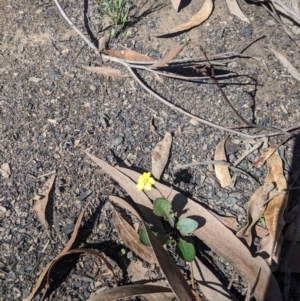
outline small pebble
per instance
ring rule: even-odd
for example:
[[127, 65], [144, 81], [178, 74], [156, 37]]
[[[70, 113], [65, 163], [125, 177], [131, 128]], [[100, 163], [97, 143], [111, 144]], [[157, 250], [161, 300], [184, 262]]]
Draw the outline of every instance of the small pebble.
[[114, 138], [112, 142], [115, 146], [117, 146], [121, 144], [123, 142], [124, 138], [125, 137], [119, 136], [115, 138]]
[[224, 203], [225, 206], [230, 207], [236, 204], [237, 203], [237, 199], [233, 197], [229, 197], [229, 199], [228, 197]]
[[96, 87], [93, 85], [92, 84], [89, 88], [91, 89], [89, 90], [96, 91]]
[[56, 70], [52, 70], [50, 74], [49, 75], [50, 78], [55, 79], [60, 79], [62, 77], [62, 73], [61, 75], [60, 71]]

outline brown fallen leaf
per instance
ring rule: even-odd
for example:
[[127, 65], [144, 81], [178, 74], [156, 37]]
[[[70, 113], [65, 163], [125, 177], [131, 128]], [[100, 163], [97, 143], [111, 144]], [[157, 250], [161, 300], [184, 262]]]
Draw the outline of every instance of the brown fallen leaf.
[[273, 49], [270, 49], [273, 53], [275, 56], [287, 70], [296, 80], [300, 81], [300, 74], [296, 68], [281, 54]]
[[110, 35], [108, 34], [105, 35], [98, 39], [98, 49], [100, 52], [104, 52], [102, 51], [105, 50], [110, 39]]
[[272, 156], [275, 151], [282, 145], [287, 142], [290, 138], [288, 138], [283, 141], [275, 145], [271, 146], [263, 151], [260, 157], [252, 163], [255, 166], [260, 167], [265, 164], [265, 163], [271, 155]]
[[[103, 255], [98, 252], [91, 249], [81, 248], [77, 249], [74, 249], [69, 251], [65, 253], [60, 255], [57, 259], [52, 261], [50, 266], [47, 272], [46, 279], [46, 283], [45, 285], [46, 289], [43, 295], [40, 300], [41, 301], [43, 301], [45, 297], [47, 292], [47, 288], [49, 287], [50, 279], [50, 275], [52, 270], [56, 264], [61, 258], [72, 254], [81, 253], [85, 253], [93, 256], [100, 260], [100, 262], [101, 262], [105, 263], [108, 269], [112, 274], [114, 278], [115, 282], [116, 281], [112, 266], [109, 263], [105, 258]], [[98, 266], [101, 267], [101, 264]]]
[[[117, 177], [119, 183], [126, 191], [136, 204], [146, 221], [150, 223], [159, 229], [164, 229], [161, 221], [158, 216], [153, 213], [153, 205], [152, 203], [143, 191], [138, 191], [136, 187], [136, 183], [121, 172], [107, 163], [99, 159], [93, 155], [85, 151], [83, 151], [87, 156], [104, 170], [108, 174], [113, 178]], [[138, 174], [135, 181], [141, 176]]]
[[138, 61], [147, 62], [152, 61], [154, 60], [150, 57], [146, 55], [144, 55], [132, 50], [124, 50], [122, 51], [112, 49], [103, 51], [102, 52], [108, 55], [122, 59], [129, 61]]
[[46, 208], [48, 203], [49, 197], [50, 192], [53, 186], [56, 175], [57, 174], [53, 174], [44, 184], [42, 190], [43, 188], [43, 191], [44, 197], [40, 199], [33, 199], [33, 209], [37, 217], [40, 222], [44, 227], [50, 239], [52, 240], [51, 235], [49, 230], [49, 226], [45, 216]]
[[157, 261], [154, 253], [151, 247], [148, 247], [142, 244], [140, 241], [139, 235], [136, 232], [127, 221], [123, 219], [121, 215], [112, 207], [112, 216], [115, 227], [119, 235], [122, 239], [125, 244], [126, 245], [136, 254], [145, 261], [149, 263], [156, 263], [157, 265]]
[[178, 55], [183, 49], [186, 45], [187, 44], [180, 44], [182, 45], [178, 45], [173, 48], [162, 58], [155, 62], [152, 66], [154, 68], [162, 67], [164, 66]]
[[115, 196], [109, 196], [109, 198], [110, 200], [118, 205], [123, 208], [129, 211], [138, 218], [140, 218], [140, 216], [136, 210], [127, 202], [123, 199], [119, 197]]
[[176, 264], [172, 258], [164, 248], [161, 243], [157, 240], [149, 228], [144, 223], [144, 226], [147, 232], [149, 240], [153, 249], [153, 251], [156, 257], [162, 272], [165, 276], [172, 290], [176, 296], [180, 301], [194, 301], [195, 299], [191, 290], [188, 284], [183, 275]]
[[148, 267], [145, 267], [143, 263], [140, 261], [130, 261], [130, 262], [127, 268], [126, 269], [131, 282], [133, 282], [140, 281], [145, 279], [145, 274], [149, 271]]
[[167, 132], [164, 137], [164, 139], [157, 144], [152, 152], [151, 159], [152, 157], [152, 172], [153, 176], [157, 179], [160, 179], [163, 172], [165, 168], [169, 158], [171, 146], [172, 144], [172, 137], [171, 133]]
[[93, 72], [101, 75], [115, 77], [129, 77], [129, 75], [123, 74], [122, 74], [120, 70], [109, 67], [99, 67], [85, 66], [81, 66], [85, 69], [91, 72]]
[[274, 188], [275, 187], [273, 183], [265, 183], [265, 184], [255, 191], [255, 192], [251, 197], [248, 204], [247, 219], [247, 223], [245, 227], [240, 230], [236, 233], [237, 236], [245, 239], [247, 243], [248, 246], [250, 247], [252, 243], [252, 229], [256, 223], [257, 223], [264, 213], [266, 206], [263, 205], [268, 198], [268, 197], [270, 193]]
[[178, 12], [181, 2], [181, 0], [171, 0], [173, 6], [176, 11]]
[[138, 296], [153, 294], [167, 293], [172, 292], [172, 290], [168, 288], [160, 286], [155, 285], [135, 284], [129, 284], [131, 285], [126, 285], [106, 290], [106, 291], [96, 294], [93, 296], [87, 299], [86, 301], [113, 301], [131, 297]]
[[236, 0], [226, 0], [227, 5], [230, 12], [232, 14], [236, 16], [240, 19], [245, 22], [250, 23], [249, 19], [247, 18], [241, 10]]
[[[216, 176], [220, 182], [222, 188], [230, 186], [231, 181], [231, 177], [230, 175], [228, 166], [219, 165], [215, 165], [215, 170]], [[225, 152], [225, 143], [227, 138], [226, 138], [217, 145], [214, 157], [214, 160], [220, 160], [227, 161], [227, 160]]]
[[[180, 215], [180, 218], [188, 217], [192, 212], [198, 215], [192, 218], [197, 220], [200, 227], [193, 234], [204, 242], [207, 246], [216, 252], [225, 259], [244, 280], [247, 284], [248, 282], [253, 289], [254, 295], [257, 301], [265, 301], [267, 300], [278, 301], [282, 300], [278, 284], [265, 261], [260, 257], [253, 258], [246, 246], [228, 229], [209, 212], [204, 207], [183, 195], [174, 189], [162, 184], [157, 181], [154, 188], [146, 194], [153, 200], [162, 196], [167, 196], [172, 203], [174, 212], [184, 213]], [[117, 167], [122, 173], [132, 179], [138, 177], [139, 173], [128, 168]], [[120, 183], [117, 173], [112, 173], [111, 176], [114, 180]]]
[[[259, 252], [266, 251], [270, 256], [269, 261], [271, 265], [273, 255], [275, 252], [280, 255], [280, 247], [279, 243], [276, 248], [276, 244], [281, 234], [285, 222], [283, 218], [284, 211], [286, 207], [288, 199], [288, 193], [287, 191], [272, 199], [267, 205], [264, 214], [265, 222], [270, 234], [269, 235], [270, 237], [269, 244], [261, 247]], [[283, 167], [282, 160], [277, 150], [267, 161], [268, 169], [268, 174], [266, 179], [266, 183], [275, 183], [277, 190], [283, 190], [287, 188], [287, 182], [284, 175], [283, 171]], [[277, 192], [270, 192], [270, 198]]]
[[76, 238], [78, 231], [79, 228], [85, 212], [89, 204], [89, 202], [88, 202], [83, 209], [77, 220], [72, 234], [70, 239], [66, 245], [60, 253], [50, 262], [45, 266], [42, 272], [39, 276], [34, 287], [31, 292], [23, 301], [30, 301], [35, 295], [40, 288], [43, 281], [48, 272], [49, 268], [51, 267], [53, 263], [69, 251], [73, 244]]
[[199, 284], [203, 293], [207, 300], [228, 301], [237, 301], [238, 299], [229, 291], [225, 287], [210, 269], [209, 269], [196, 257], [192, 263], [194, 275], [195, 279]]
[[157, 34], [154, 36], [158, 37], [162, 37], [182, 32], [197, 26], [204, 22], [209, 17], [212, 12], [213, 8], [213, 1], [211, 0], [205, 0], [205, 2], [199, 11], [186, 22], [175, 27], [171, 29], [167, 32], [162, 34]]

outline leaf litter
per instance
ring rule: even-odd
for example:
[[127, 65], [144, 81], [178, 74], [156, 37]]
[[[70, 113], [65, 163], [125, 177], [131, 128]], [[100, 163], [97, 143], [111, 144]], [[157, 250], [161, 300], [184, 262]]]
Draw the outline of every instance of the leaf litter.
[[48, 203], [49, 197], [49, 195], [52, 189], [55, 180], [56, 174], [53, 174], [44, 184], [41, 190], [43, 194], [44, 197], [41, 198], [41, 194], [40, 194], [33, 198], [33, 209], [37, 217], [40, 222], [44, 227], [50, 239], [51, 240], [52, 240], [50, 232], [48, 223], [46, 219], [46, 208]]
[[171, 133], [167, 132], [164, 137], [163, 140], [158, 143], [152, 152], [151, 159], [152, 157], [152, 172], [153, 176], [157, 179], [160, 179], [163, 172], [167, 164], [169, 158], [172, 141], [172, 137]]
[[156, 37], [164, 37], [170, 35], [176, 34], [190, 29], [194, 27], [198, 26], [206, 20], [208, 19], [212, 12], [213, 8], [213, 0], [206, 0], [205, 2], [199, 11], [187, 21], [171, 29], [164, 33], [159, 34], [155, 34]]
[[[155, 186], [151, 191], [147, 191], [147, 195], [152, 201], [158, 198], [162, 195], [167, 197], [172, 203], [174, 212], [185, 213], [180, 215], [181, 218], [187, 217], [191, 217], [196, 220], [200, 226], [194, 233], [200, 240], [230, 263], [232, 267], [236, 270], [246, 283], [250, 283], [253, 288], [254, 295], [258, 301], [269, 300], [281, 300], [280, 290], [276, 281], [265, 261], [260, 257], [253, 258], [249, 251], [235, 235], [220, 222], [209, 212], [199, 204], [188, 198], [182, 195], [177, 191], [166, 186], [156, 181]], [[120, 167], [117, 169], [110, 166], [109, 171], [110, 176], [116, 181], [120, 183], [124, 183], [123, 176], [128, 176], [128, 179], [137, 179], [140, 174], [128, 168]], [[125, 190], [129, 191], [137, 184], [133, 180], [126, 182]], [[197, 216], [191, 216], [191, 213], [197, 213]], [[154, 252], [157, 252], [156, 247], [154, 247]], [[122, 177], [117, 171], [121, 171]], [[98, 159], [100, 164], [102, 160]], [[160, 260], [157, 261], [161, 264]]]
[[[220, 182], [222, 188], [230, 186], [231, 182], [231, 178], [228, 166], [220, 165], [215, 165], [215, 170], [216, 176]], [[220, 142], [217, 146], [215, 151], [214, 160], [216, 161], [220, 160], [227, 161], [226, 155], [225, 152], [225, 145], [227, 138], [226, 138]]]

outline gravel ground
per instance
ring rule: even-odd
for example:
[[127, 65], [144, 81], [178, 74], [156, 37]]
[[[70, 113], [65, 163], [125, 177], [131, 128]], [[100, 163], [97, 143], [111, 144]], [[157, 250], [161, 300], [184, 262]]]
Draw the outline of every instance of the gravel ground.
[[[1, 0], [0, 110], [1, 114], [0, 163], [9, 163], [11, 174], [9, 178], [1, 177], [0, 216], [0, 300], [20, 300], [28, 295], [42, 269], [66, 244], [74, 227], [74, 223], [86, 201], [84, 194], [91, 189], [91, 203], [85, 225], [78, 238], [77, 245], [91, 245], [108, 254], [121, 284], [130, 282], [125, 268], [134, 256], [130, 251], [125, 259], [117, 255], [122, 246], [111, 220], [111, 214], [107, 201], [109, 195], [123, 193], [113, 181], [98, 170], [80, 151], [84, 149], [114, 165], [118, 157], [146, 170], [151, 170], [151, 151], [160, 139], [149, 130], [151, 117], [160, 135], [170, 130], [174, 138], [170, 162], [162, 179], [184, 191], [219, 213], [232, 213], [244, 224], [247, 200], [265, 178], [266, 170], [257, 169], [251, 164], [258, 155], [258, 150], [239, 166], [254, 177], [255, 181], [238, 174], [235, 189], [231, 190], [222, 189], [214, 175], [212, 166], [201, 166], [177, 172], [173, 170], [174, 165], [212, 159], [216, 145], [226, 137], [226, 133], [200, 124], [192, 125], [190, 119], [168, 108], [148, 94], [131, 78], [108, 78], [88, 72], [81, 66], [100, 65], [99, 59], [79, 37], [73, 36], [67, 41], [60, 40], [70, 29], [52, 1]], [[216, 72], [235, 71], [241, 76], [220, 81], [227, 96], [241, 115], [247, 120], [260, 125], [287, 128], [299, 123], [300, 110], [299, 83], [291, 76], [269, 50], [273, 48], [282, 54], [300, 71], [299, 50], [265, 10], [259, 6], [240, 1], [241, 8], [251, 21], [249, 25], [230, 15], [224, 1], [216, 1], [214, 11], [209, 20], [199, 27], [173, 38], [158, 39], [151, 34], [184, 21], [199, 9], [199, 1], [193, 1], [178, 14], [171, 8], [170, 1], [164, 0], [161, 7], [137, 20], [130, 29], [132, 34], [128, 39], [122, 35], [110, 41], [110, 49], [126, 47], [157, 59], [186, 37], [199, 44], [210, 54], [242, 50], [249, 45], [244, 54], [260, 57], [261, 61], [250, 59], [231, 60], [226, 67], [216, 68]], [[211, 83], [192, 83], [166, 79], [162, 85], [149, 72], [139, 72], [141, 78], [161, 95], [186, 110], [211, 121], [225, 125], [239, 125], [238, 120], [225, 102], [217, 86]], [[112, 287], [110, 276], [100, 276], [92, 258], [78, 257], [63, 262], [51, 289], [48, 300], [84, 300], [99, 287]], [[72, 20], [95, 41], [102, 36], [107, 23], [101, 19], [94, 2], [69, 0], [62, 3]], [[56, 238], [52, 242], [33, 213], [30, 201], [48, 177], [42, 176], [54, 170], [58, 173], [50, 202], [51, 234]], [[226, 147], [229, 160], [233, 161], [254, 144], [254, 140], [231, 135]], [[286, 157], [285, 169], [288, 175], [299, 169], [299, 144], [292, 141], [281, 149]], [[216, 255], [207, 252], [226, 284], [230, 281], [231, 271]], [[292, 274], [290, 300], [300, 300], [299, 278]], [[200, 56], [199, 49], [190, 45], [179, 56], [183, 58]], [[239, 298], [245, 284], [237, 277], [232, 287]], [[162, 277], [159, 272], [153, 271], [150, 277], [158, 280]], [[288, 27], [297, 35], [298, 28], [289, 22]], [[285, 275], [277, 274], [281, 286]], [[278, 138], [273, 138], [270, 143], [278, 142]], [[295, 38], [300, 42], [299, 33]]]

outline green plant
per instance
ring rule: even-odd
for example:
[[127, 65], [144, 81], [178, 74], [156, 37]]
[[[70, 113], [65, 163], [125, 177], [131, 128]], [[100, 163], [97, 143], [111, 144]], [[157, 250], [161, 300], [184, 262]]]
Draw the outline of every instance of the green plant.
[[101, 11], [103, 13], [111, 19], [113, 27], [111, 31], [111, 35], [115, 35], [117, 29], [120, 28], [122, 29], [125, 25], [128, 19], [128, 17], [131, 6], [130, 0], [97, 0], [95, 1], [99, 4], [99, 8]]
[[[171, 203], [167, 200], [163, 198], [159, 198], [154, 201], [153, 206], [153, 211], [157, 216], [162, 217], [167, 221], [168, 221], [172, 228], [174, 228], [173, 234], [175, 234], [175, 240], [170, 241], [166, 241], [166, 234], [153, 231], [152, 232], [157, 239], [163, 244], [167, 242], [176, 242], [176, 253], [183, 259], [188, 262], [190, 262], [194, 260], [196, 254], [195, 249], [193, 244], [188, 242], [181, 237], [185, 236], [196, 230], [199, 224], [194, 220], [189, 218], [185, 218], [178, 220], [175, 215], [172, 211], [172, 207]], [[151, 246], [146, 230], [142, 229], [140, 233], [140, 240], [143, 244], [147, 246]]]

